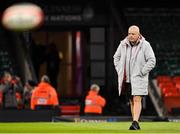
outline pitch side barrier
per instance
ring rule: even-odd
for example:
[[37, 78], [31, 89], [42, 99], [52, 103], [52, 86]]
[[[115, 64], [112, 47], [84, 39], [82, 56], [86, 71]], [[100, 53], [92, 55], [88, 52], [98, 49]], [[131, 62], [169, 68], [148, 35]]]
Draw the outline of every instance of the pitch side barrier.
[[59, 115], [60, 114], [56, 112], [58, 111], [52, 110], [11, 110], [13, 109], [9, 110], [10, 109], [6, 110], [0, 110], [0, 122], [50, 122], [52, 121], [52, 117]]
[[[53, 117], [52, 120], [54, 122], [98, 122], [96, 123], [101, 122], [117, 122], [128, 121], [132, 121], [132, 118], [129, 116], [59, 116], [61, 117], [55, 116], [57, 117]], [[157, 117], [145, 116], [147, 117], [143, 117], [141, 121], [152, 121]]]

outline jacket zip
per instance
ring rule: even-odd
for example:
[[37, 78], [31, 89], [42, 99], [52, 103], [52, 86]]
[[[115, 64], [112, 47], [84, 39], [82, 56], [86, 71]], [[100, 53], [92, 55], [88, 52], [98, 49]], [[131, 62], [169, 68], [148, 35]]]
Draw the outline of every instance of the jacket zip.
[[129, 81], [131, 84], [131, 69], [130, 71], [131, 67], [130, 66], [132, 53], [132, 47], [129, 49], [131, 49], [130, 52], [129, 65]]

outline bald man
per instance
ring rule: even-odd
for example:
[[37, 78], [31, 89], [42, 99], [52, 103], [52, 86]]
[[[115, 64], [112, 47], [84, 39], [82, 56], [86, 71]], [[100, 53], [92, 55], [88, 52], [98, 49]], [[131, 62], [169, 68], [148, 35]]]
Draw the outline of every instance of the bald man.
[[[130, 130], [140, 130], [139, 121], [140, 116], [142, 108], [142, 97], [148, 95], [148, 82], [149, 72], [154, 68], [156, 63], [156, 59], [152, 48], [149, 42], [145, 40], [145, 38], [140, 34], [140, 30], [138, 26], [134, 25], [133, 25], [129, 27], [128, 31], [128, 35], [125, 39], [121, 41], [113, 57], [114, 59], [114, 65], [118, 75], [118, 85], [119, 95], [121, 95], [122, 87], [125, 87], [125, 93], [130, 104], [131, 112], [133, 121], [129, 129]], [[121, 86], [124, 85], [126, 86]]]

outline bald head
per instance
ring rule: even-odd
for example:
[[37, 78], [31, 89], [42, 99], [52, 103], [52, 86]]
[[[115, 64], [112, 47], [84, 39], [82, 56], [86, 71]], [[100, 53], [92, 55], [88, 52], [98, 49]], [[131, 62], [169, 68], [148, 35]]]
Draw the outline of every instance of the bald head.
[[41, 78], [41, 82], [43, 82], [50, 83], [49, 77], [47, 75], [43, 75]]
[[129, 42], [133, 45], [137, 44], [138, 41], [140, 36], [140, 31], [138, 26], [134, 25], [133, 25], [129, 27], [128, 32], [128, 38]]
[[99, 92], [100, 88], [97, 84], [92, 84], [90, 88], [91, 90]]
[[131, 27], [130, 25], [128, 32], [134, 32], [140, 34], [140, 31], [138, 26], [134, 25], [132, 25]]

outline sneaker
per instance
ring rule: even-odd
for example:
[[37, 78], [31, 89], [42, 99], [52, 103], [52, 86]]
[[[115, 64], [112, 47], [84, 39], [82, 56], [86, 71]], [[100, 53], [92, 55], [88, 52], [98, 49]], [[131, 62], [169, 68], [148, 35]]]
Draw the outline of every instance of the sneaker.
[[133, 121], [129, 129], [130, 130], [140, 130], [140, 127], [137, 121]]

